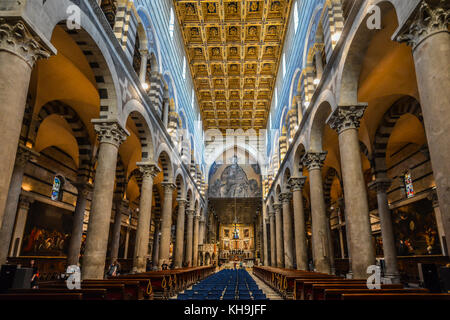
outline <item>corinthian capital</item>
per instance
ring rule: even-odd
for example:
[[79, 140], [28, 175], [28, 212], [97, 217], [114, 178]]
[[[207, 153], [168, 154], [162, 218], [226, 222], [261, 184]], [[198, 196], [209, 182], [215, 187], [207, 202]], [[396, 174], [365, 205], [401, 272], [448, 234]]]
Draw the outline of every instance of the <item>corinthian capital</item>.
[[441, 32], [449, 32], [448, 27], [450, 14], [450, 3], [446, 0], [435, 1], [429, 0], [422, 0], [419, 6], [419, 8], [400, 30], [393, 38], [395, 40], [402, 43], [405, 42], [413, 48], [413, 50], [423, 41], [431, 35]]
[[306, 166], [308, 171], [315, 170], [319, 170], [322, 168], [327, 155], [327, 151], [323, 152], [308, 152], [304, 155], [302, 159], [302, 163]]
[[101, 119], [91, 120], [94, 124], [94, 128], [98, 135], [98, 139], [100, 143], [109, 143], [114, 145], [118, 148], [122, 142], [126, 140], [128, 134], [122, 127], [118, 122], [105, 120]]
[[141, 163], [137, 163], [137, 165], [139, 168], [139, 169], [142, 174], [143, 178], [149, 178], [153, 179], [161, 170], [156, 164], [152, 163], [148, 163], [140, 162]]
[[374, 190], [378, 193], [386, 193], [390, 187], [392, 183], [392, 180], [388, 178], [379, 178], [369, 183], [368, 186], [369, 189]]
[[286, 193], [281, 193], [279, 197], [279, 199], [282, 203], [286, 202], [290, 202], [288, 201], [290, 200], [292, 196], [290, 192], [284, 192]]
[[15, 164], [22, 167], [26, 165], [31, 158], [36, 157], [40, 154], [27, 147], [21, 144], [20, 143], [17, 150]]
[[303, 189], [305, 181], [306, 181], [306, 177], [291, 177], [288, 181], [291, 191], [291, 192], [300, 191]]
[[327, 122], [332, 129], [336, 130], [339, 134], [345, 130], [350, 129], [358, 129], [360, 125], [360, 121], [363, 116], [364, 112], [367, 107], [367, 104], [359, 104], [361, 105], [347, 106], [341, 106], [336, 109], [330, 116], [327, 121]]
[[33, 36], [25, 24], [19, 20], [8, 21], [2, 17], [0, 20], [0, 51], [7, 51], [18, 56], [22, 59], [32, 68], [37, 60], [41, 58], [49, 58], [51, 52], [44, 47], [39, 41], [39, 38]]
[[278, 203], [274, 203], [273, 206], [275, 213], [276, 214], [280, 212], [282, 208], [282, 204]]
[[162, 182], [161, 184], [163, 188], [165, 193], [171, 193], [176, 189], [176, 185], [170, 182]]

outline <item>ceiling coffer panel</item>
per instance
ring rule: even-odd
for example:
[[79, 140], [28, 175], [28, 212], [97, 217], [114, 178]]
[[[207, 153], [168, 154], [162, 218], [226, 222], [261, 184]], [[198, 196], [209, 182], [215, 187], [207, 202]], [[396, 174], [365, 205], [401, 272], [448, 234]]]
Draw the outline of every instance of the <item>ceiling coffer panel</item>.
[[292, 0], [263, 0], [258, 1], [242, 0], [238, 1], [226, 0], [215, 1], [207, 0], [174, 0], [176, 12], [183, 35], [187, 56], [193, 77], [205, 129], [217, 128], [223, 131], [227, 129], [252, 128], [257, 130], [265, 128], [269, 111], [276, 75], [278, 71]]

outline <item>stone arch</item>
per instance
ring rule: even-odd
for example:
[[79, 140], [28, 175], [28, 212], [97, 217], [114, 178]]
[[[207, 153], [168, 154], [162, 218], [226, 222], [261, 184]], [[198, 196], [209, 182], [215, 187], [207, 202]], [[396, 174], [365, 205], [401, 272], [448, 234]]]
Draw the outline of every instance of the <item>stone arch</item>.
[[124, 110], [122, 114], [121, 121], [125, 126], [126, 120], [130, 116], [136, 127], [137, 131], [136, 133], [140, 141], [142, 150], [142, 161], [154, 161], [154, 145], [152, 131], [154, 131], [149, 128], [152, 127], [148, 124], [151, 123], [148, 117], [148, 113], [146, 112], [144, 107], [139, 101], [135, 100], [131, 100], [124, 106]]
[[375, 135], [373, 149], [373, 166], [375, 177], [385, 177], [387, 173], [386, 162], [386, 152], [389, 139], [399, 118], [403, 115], [408, 113], [414, 115], [423, 124], [423, 120], [421, 107], [418, 101], [414, 98], [410, 96], [405, 96], [396, 101], [385, 113]]
[[192, 187], [189, 184], [186, 194], [186, 198], [187, 202], [186, 209], [192, 209], [194, 204], [194, 200]]
[[311, 123], [309, 133], [310, 134], [309, 139], [309, 150], [311, 151], [318, 152], [322, 151], [323, 145], [323, 139], [324, 129], [326, 125], [326, 121], [332, 112], [332, 108], [331, 104], [327, 101], [323, 101], [314, 111], [311, 117]]
[[290, 189], [289, 184], [289, 180], [291, 177], [291, 169], [287, 166], [284, 171], [283, 175], [282, 184], [283, 188], [283, 192], [288, 192]]
[[176, 173], [175, 176], [175, 182], [177, 190], [177, 198], [180, 199], [184, 199], [186, 195], [185, 185], [185, 181], [184, 176], [182, 173], [181, 168], [179, 168]]
[[161, 163], [163, 174], [163, 181], [166, 182], [173, 182], [173, 166], [172, 161], [169, 155], [170, 155], [170, 151], [166, 144], [164, 142], [160, 147], [157, 154], [158, 154], [157, 158], [159, 163]]
[[58, 115], [65, 119], [71, 128], [78, 145], [79, 166], [78, 171], [79, 169], [78, 175], [82, 178], [88, 180], [91, 176], [92, 170], [93, 148], [89, 134], [85, 125], [82, 121], [79, 116], [73, 108], [63, 102], [57, 100], [46, 103], [41, 109], [38, 114], [38, 121], [30, 134], [31, 135], [30, 140], [34, 146], [37, 134], [41, 124], [49, 115]]
[[358, 89], [360, 74], [363, 66], [365, 55], [373, 37], [376, 34], [377, 30], [372, 30], [367, 27], [367, 21], [370, 16], [368, 14], [370, 9], [375, 3], [381, 10], [381, 17], [385, 16], [388, 11], [394, 9], [397, 14], [396, 5], [393, 3], [399, 1], [379, 0], [367, 2], [362, 14], [358, 17], [360, 21], [354, 23], [358, 25], [357, 29], [352, 38], [347, 39], [346, 46], [343, 51], [343, 56], [345, 57], [337, 74], [337, 94], [339, 105], [354, 105], [358, 103]]
[[318, 4], [314, 10], [311, 16], [306, 35], [305, 39], [303, 55], [302, 62], [303, 69], [306, 65], [306, 61], [308, 52], [310, 45], [314, 43], [315, 36], [317, 27], [313, 29], [318, 15], [320, 14], [322, 9], [323, 9], [323, 4]]
[[122, 108], [122, 102], [118, 75], [115, 66], [113, 59], [106, 41], [98, 30], [93, 21], [88, 17], [84, 11], [84, 5], [81, 4], [82, 9], [80, 13], [80, 29], [68, 30], [66, 22], [67, 18], [67, 14], [66, 9], [75, 3], [68, 0], [47, 0], [43, 6], [44, 14], [48, 19], [45, 23], [38, 21], [35, 22], [41, 26], [46, 25], [42, 29], [43, 35], [50, 39], [55, 27], [58, 25], [64, 29], [72, 38], [84, 53], [89, 63], [94, 74], [96, 83], [100, 98], [100, 118], [104, 118], [115, 119]]
[[303, 170], [302, 159], [306, 151], [305, 147], [303, 143], [300, 143], [297, 147], [294, 155], [293, 160], [292, 170], [293, 176], [303, 176]]

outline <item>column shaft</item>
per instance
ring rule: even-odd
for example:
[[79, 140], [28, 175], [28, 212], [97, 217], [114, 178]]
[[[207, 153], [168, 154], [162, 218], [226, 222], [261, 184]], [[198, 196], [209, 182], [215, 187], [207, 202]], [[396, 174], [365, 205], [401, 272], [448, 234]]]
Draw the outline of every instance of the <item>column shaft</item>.
[[87, 200], [89, 193], [91, 188], [86, 185], [77, 185], [78, 194], [76, 204], [75, 210], [73, 218], [72, 233], [69, 245], [67, 261], [69, 265], [78, 265], [79, 261], [81, 246], [84, 219]]
[[186, 244], [185, 261], [189, 267], [193, 266], [193, 227], [194, 211], [192, 210], [188, 210], [187, 215], [188, 220], [187, 221]]
[[276, 251], [277, 263], [277, 267], [282, 268], [284, 267], [284, 252], [283, 231], [283, 225], [281, 209], [281, 204], [273, 204], [275, 212], [276, 228]]
[[193, 240], [193, 266], [197, 266], [198, 264], [198, 254], [199, 234], [199, 221], [200, 217], [198, 214], [194, 217], [194, 221]]
[[153, 180], [154, 178], [160, 170], [155, 164], [137, 163], [142, 174], [142, 184], [140, 192], [140, 198], [138, 222], [136, 234], [136, 240], [133, 258], [133, 272], [146, 272], [147, 259], [149, 254], [149, 237], [151, 221], [152, 198], [153, 192]]
[[271, 249], [271, 263], [270, 265], [274, 267], [277, 265], [276, 254], [276, 228], [275, 223], [276, 225], [275, 218], [275, 214], [274, 212], [270, 212], [269, 214], [270, 220], [270, 237]]
[[104, 276], [105, 264], [111, 215], [113, 196], [115, 175], [119, 145], [125, 139], [126, 135], [125, 131], [116, 123], [111, 123], [101, 122], [94, 127], [98, 133], [100, 142], [93, 194], [86, 242], [86, 247], [82, 265], [82, 279], [102, 279]]
[[44, 51], [42, 46], [35, 40], [23, 22], [8, 22], [4, 20], [0, 22], [0, 115], [0, 135], [2, 138], [2, 152], [0, 152], [0, 225], [2, 224], [12, 174], [15, 163], [16, 153], [20, 135], [25, 108], [32, 68], [38, 58], [49, 58], [49, 53]]
[[110, 258], [110, 263], [111, 263], [118, 259], [119, 248], [120, 244], [120, 233], [122, 218], [122, 206], [121, 201], [117, 201], [116, 203], [113, 228], [112, 233], [111, 245]]
[[26, 147], [18, 146], [17, 153], [13, 172], [9, 188], [5, 212], [3, 218], [3, 222], [0, 222], [1, 227], [0, 232], [0, 265], [5, 263], [9, 252], [17, 211], [21, 189], [23, 176], [26, 164], [29, 160], [30, 154]]
[[160, 226], [161, 222], [160, 219], [155, 219], [155, 227], [153, 241], [153, 248], [152, 261], [153, 267], [157, 267], [158, 265], [159, 258], [160, 236]]
[[172, 206], [173, 190], [177, 187], [171, 183], [163, 183], [164, 193], [164, 199], [162, 211], [161, 230], [160, 250], [159, 257], [159, 261], [158, 265], [160, 268], [165, 261], [169, 265], [169, 260], [171, 237], [172, 215]]
[[294, 267], [293, 247], [292, 220], [292, 216], [290, 208], [290, 199], [291, 193], [284, 193], [281, 198], [282, 202], [283, 220], [283, 231], [284, 253], [284, 258], [285, 268], [290, 269]]
[[302, 177], [298, 178], [291, 178], [290, 182], [293, 195], [294, 220], [296, 256], [297, 268], [299, 270], [308, 270], [308, 257], [306, 241], [306, 237], [305, 216], [304, 212], [302, 190], [306, 177]]
[[181, 268], [183, 265], [183, 251], [184, 245], [185, 211], [185, 206], [186, 200], [184, 199], [179, 199], [178, 202], [178, 213], [176, 231], [176, 235], [175, 258], [175, 268]]

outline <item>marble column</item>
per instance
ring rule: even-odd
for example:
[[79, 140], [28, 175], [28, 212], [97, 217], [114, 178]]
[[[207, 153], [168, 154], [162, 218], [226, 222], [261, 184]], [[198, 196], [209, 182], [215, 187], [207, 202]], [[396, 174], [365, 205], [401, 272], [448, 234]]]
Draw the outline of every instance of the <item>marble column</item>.
[[326, 209], [327, 227], [328, 246], [329, 250], [330, 264], [331, 274], [335, 275], [335, 267], [334, 248], [333, 239], [332, 235], [331, 222], [331, 211]]
[[193, 266], [193, 223], [195, 211], [191, 209], [188, 209], [186, 215], [187, 213], [187, 221], [186, 244], [185, 261], [189, 267]]
[[122, 222], [122, 218], [123, 212], [127, 209], [128, 205], [128, 201], [124, 200], [121, 198], [115, 200], [115, 209], [114, 222], [113, 226], [111, 244], [110, 257], [109, 262], [111, 263], [118, 259], [118, 256], [120, 244], [120, 233]]
[[170, 246], [171, 238], [172, 214], [172, 204], [173, 192], [176, 188], [175, 184], [168, 182], [164, 182], [162, 185], [164, 189], [164, 200], [162, 208], [161, 231], [160, 247], [159, 260], [158, 265], [160, 269], [162, 265], [165, 261], [168, 265], [169, 263]]
[[317, 79], [321, 79], [323, 74], [323, 63], [322, 58], [321, 47], [317, 47], [315, 53], [315, 57], [316, 75]]
[[271, 255], [271, 260], [270, 264], [272, 267], [276, 267], [277, 263], [276, 256], [276, 222], [275, 213], [276, 212], [273, 211], [269, 212], [270, 228], [270, 241], [271, 247], [270, 245]]
[[126, 231], [125, 241], [125, 245], [123, 257], [125, 259], [129, 258], [128, 257], [128, 251], [129, 243], [130, 231], [130, 227], [128, 224]]
[[275, 214], [276, 236], [276, 259], [277, 257], [276, 263], [277, 267], [282, 268], [284, 267], [284, 252], [283, 231], [282, 211], [282, 205], [279, 203], [274, 203], [273, 206]]
[[[268, 234], [267, 229], [270, 224], [270, 222], [269, 218], [265, 218], [263, 217], [263, 260], [263, 264], [264, 266], [268, 266], [270, 265], [269, 258], [269, 248], [268, 243], [269, 245]], [[265, 216], [269, 216], [267, 212]]]
[[75, 184], [78, 193], [77, 198], [74, 215], [73, 216], [72, 234], [70, 240], [68, 252], [67, 261], [68, 265], [78, 265], [80, 256], [81, 244], [82, 240], [83, 228], [86, 206], [88, 198], [92, 190], [92, 186], [86, 182], [82, 183], [81, 182]]
[[350, 240], [350, 248], [352, 259], [352, 271], [354, 279], [363, 279], [367, 278], [367, 268], [371, 265], [375, 265], [375, 251], [372, 239], [372, 233], [369, 216], [369, 210], [367, 196], [366, 184], [362, 168], [361, 156], [358, 133], [360, 121], [367, 106], [366, 104], [350, 106], [339, 106], [331, 115], [327, 121], [331, 128], [338, 132], [339, 139], [340, 159], [342, 174], [346, 215], [346, 225], [349, 226]]
[[[450, 151], [448, 133], [450, 129], [450, 113], [448, 109], [450, 102], [450, 73], [448, 69], [450, 58], [450, 46], [449, 17], [450, 13], [448, 1], [426, 1], [422, 0], [417, 9], [404, 25], [400, 27], [392, 39], [408, 43], [412, 48], [421, 106], [426, 134], [437, 191], [442, 219], [442, 224], [446, 235], [450, 235]], [[447, 246], [450, 250], [450, 236], [446, 236]]]
[[96, 170], [94, 186], [88, 228], [87, 232], [86, 247], [81, 270], [83, 279], [102, 279], [104, 275], [105, 264], [113, 198], [114, 184], [117, 161], [118, 150], [120, 145], [126, 138], [127, 134], [125, 130], [116, 122], [100, 119], [92, 121], [100, 142], [98, 154], [98, 162]]
[[199, 235], [199, 224], [200, 216], [199, 211], [194, 217], [193, 237], [193, 266], [198, 266], [198, 253]]
[[157, 267], [158, 267], [159, 256], [160, 238], [160, 233], [161, 219], [155, 219], [155, 227], [153, 241], [153, 242], [152, 263], [154, 268]]
[[331, 272], [329, 247], [328, 244], [327, 219], [324, 199], [322, 175], [322, 169], [327, 153], [325, 152], [308, 152], [303, 157], [302, 161], [309, 173], [310, 185], [310, 193], [312, 225], [312, 246], [314, 266], [314, 270], [318, 272], [330, 274]]
[[432, 201], [432, 205], [434, 209], [435, 216], [438, 233], [439, 240], [441, 249], [442, 255], [447, 256], [449, 255], [448, 250], [446, 246], [445, 239], [446, 235], [442, 224], [442, 218], [439, 206], [439, 202], [437, 196], [436, 190], [434, 190], [429, 194], [428, 199]]
[[292, 219], [292, 214], [290, 208], [291, 192], [287, 192], [280, 194], [280, 200], [282, 204], [283, 228], [284, 257], [285, 268], [289, 269], [293, 269], [294, 265], [293, 246], [293, 237], [292, 224], [293, 226]]
[[142, 84], [146, 83], [147, 66], [148, 60], [148, 50], [141, 50], [140, 53], [141, 57], [141, 61], [139, 77], [140, 83]]
[[12, 175], [8, 193], [7, 201], [5, 211], [1, 225], [0, 234], [0, 265], [5, 263], [8, 255], [15, 223], [22, 183], [25, 167], [34, 152], [20, 143], [17, 151], [14, 168]]
[[149, 236], [151, 221], [152, 198], [153, 192], [153, 182], [156, 175], [161, 171], [156, 164], [148, 162], [141, 162], [137, 164], [142, 175], [142, 183], [140, 193], [139, 214], [136, 235], [136, 239], [133, 258], [133, 272], [139, 273], [146, 271], [147, 259], [149, 255]]
[[297, 270], [308, 270], [308, 250], [306, 242], [306, 235], [305, 216], [303, 204], [303, 197], [302, 192], [306, 177], [291, 177], [288, 182], [290, 186], [293, 197], [294, 220], [294, 224], [295, 246], [296, 252]]
[[10, 256], [14, 256], [16, 257], [20, 255], [22, 244], [26, 223], [28, 216], [28, 212], [31, 204], [35, 200], [28, 196], [22, 194], [20, 197], [19, 202], [17, 216], [12, 239]]
[[391, 278], [393, 283], [400, 283], [400, 276], [398, 268], [397, 256], [397, 252], [395, 243], [395, 239], [392, 220], [388, 202], [387, 192], [391, 184], [391, 179], [385, 178], [379, 178], [369, 184], [369, 188], [376, 190], [377, 194], [378, 214], [379, 214], [382, 237], [384, 258], [386, 268], [384, 277]]
[[185, 207], [187, 200], [185, 199], [177, 199], [178, 205], [178, 213], [176, 231], [176, 237], [175, 254], [174, 258], [175, 262], [174, 264], [175, 268], [181, 268], [183, 265], [183, 256], [185, 224]]
[[13, 20], [9, 21], [4, 17], [0, 22], [0, 124], [0, 136], [2, 140], [0, 156], [0, 226], [2, 222], [5, 210], [11, 178], [13, 172], [25, 108], [31, 74], [33, 68], [37, 60], [41, 58], [48, 58], [50, 54], [38, 37], [34, 36], [22, 20]]

